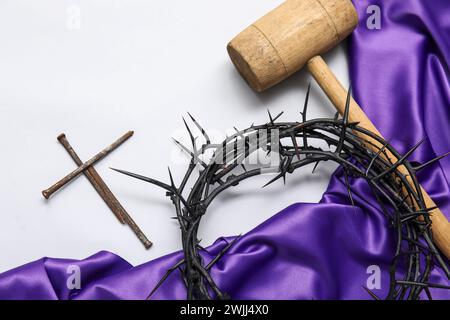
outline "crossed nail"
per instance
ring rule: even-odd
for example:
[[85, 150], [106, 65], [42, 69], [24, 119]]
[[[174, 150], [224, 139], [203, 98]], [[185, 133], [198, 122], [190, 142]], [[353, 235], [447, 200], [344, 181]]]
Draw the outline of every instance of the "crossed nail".
[[134, 133], [133, 131], [129, 131], [113, 143], [101, 151], [89, 160], [83, 163], [73, 148], [68, 141], [65, 134], [60, 134], [57, 139], [63, 146], [72, 158], [78, 167], [74, 170], [47, 189], [41, 192], [46, 199], [48, 199], [56, 192], [82, 174], [84, 174], [97, 192], [117, 218], [120, 223], [128, 225], [133, 231], [147, 250], [152, 246], [152, 242], [148, 239], [139, 227], [123, 207], [97, 172], [93, 166], [95, 164], [99, 161], [104, 158], [130, 138]]

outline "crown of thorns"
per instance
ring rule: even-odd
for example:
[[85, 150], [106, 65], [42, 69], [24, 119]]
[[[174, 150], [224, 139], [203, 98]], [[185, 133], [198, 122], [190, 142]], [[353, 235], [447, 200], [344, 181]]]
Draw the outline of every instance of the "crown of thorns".
[[[148, 300], [164, 282], [172, 272], [179, 270], [187, 289], [187, 299], [203, 300], [208, 299], [227, 299], [232, 298], [218, 287], [210, 274], [211, 268], [233, 245], [239, 237], [230, 242], [213, 260], [206, 264], [199, 253], [203, 249], [198, 238], [198, 230], [201, 220], [213, 200], [221, 193], [247, 179], [267, 172], [267, 165], [246, 166], [245, 161], [254, 153], [262, 150], [269, 154], [276, 154], [279, 159], [276, 175], [266, 186], [280, 179], [285, 180], [287, 175], [304, 166], [314, 163], [315, 169], [320, 162], [333, 161], [342, 167], [349, 199], [354, 206], [349, 177], [364, 179], [370, 187], [377, 202], [387, 221], [388, 226], [393, 228], [397, 238], [396, 250], [390, 268], [390, 289], [385, 299], [419, 299], [424, 291], [427, 298], [432, 299], [430, 288], [450, 289], [450, 287], [428, 282], [434, 267], [442, 269], [449, 279], [450, 272], [442, 256], [433, 243], [429, 213], [434, 209], [425, 206], [416, 175], [418, 171], [438, 161], [445, 155], [415, 167], [408, 161], [408, 157], [418, 148], [423, 141], [418, 143], [404, 155], [400, 155], [388, 141], [348, 120], [350, 101], [350, 89], [347, 98], [345, 110], [342, 119], [338, 114], [333, 118], [307, 120], [306, 116], [310, 89], [308, 88], [300, 122], [277, 122], [283, 112], [273, 118], [269, 111], [269, 122], [261, 125], [252, 125], [244, 130], [238, 130], [219, 144], [213, 144], [207, 133], [189, 113], [193, 123], [201, 133], [205, 141], [198, 149], [197, 140], [187, 122], [183, 119], [192, 144], [192, 151], [175, 139], [176, 144], [190, 156], [190, 162], [181, 183], [176, 186], [169, 168], [170, 184], [122, 170], [114, 169], [119, 172], [165, 189], [175, 208], [176, 216], [181, 230], [184, 258], [168, 270], [149, 295]], [[213, 154], [208, 164], [201, 159], [207, 150], [213, 150]], [[325, 142], [327, 148], [314, 146], [313, 140]], [[403, 174], [396, 170], [401, 165], [406, 167], [408, 174]], [[196, 166], [200, 167], [197, 178], [191, 182]], [[261, 131], [274, 132], [278, 134], [260, 135]], [[374, 299], [381, 299], [372, 292], [365, 288]], [[396, 162], [390, 159], [389, 154], [396, 156]], [[187, 192], [189, 183], [193, 187]]]

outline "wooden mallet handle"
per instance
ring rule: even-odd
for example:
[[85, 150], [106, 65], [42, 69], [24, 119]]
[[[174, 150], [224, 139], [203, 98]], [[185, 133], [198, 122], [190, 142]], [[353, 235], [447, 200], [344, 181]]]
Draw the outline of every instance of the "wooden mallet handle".
[[[230, 57], [239, 72], [253, 89], [259, 92], [263, 91], [277, 84], [296, 72], [306, 65], [314, 77], [338, 110], [343, 114], [347, 93], [320, 56], [335, 46], [348, 36], [358, 24], [358, 17], [355, 9], [350, 0], [286, 0], [282, 4], [253, 23], [230, 41], [227, 47]], [[450, 225], [446, 218], [438, 208], [430, 213], [433, 222], [432, 229], [435, 243], [450, 260]], [[354, 100], [351, 100], [350, 121], [359, 122], [360, 126], [380, 136], [378, 131]], [[422, 188], [425, 203], [428, 208], [436, 207], [434, 203]], [[405, 167], [401, 166], [397, 169], [402, 173], [406, 173]]]
[[[347, 91], [342, 85], [329, 68], [323, 59], [319, 56], [314, 56], [307, 64], [309, 71], [329, 98], [338, 111], [343, 115], [347, 96]], [[430, 212], [430, 217], [432, 221], [432, 231], [435, 243], [448, 259], [450, 259], [450, 223], [438, 208]], [[360, 126], [382, 137], [381, 133], [377, 129], [352, 97], [350, 104], [349, 119], [350, 122], [359, 122]], [[431, 208], [438, 207], [422, 187], [421, 189], [426, 207]], [[406, 176], [410, 183], [412, 181], [408, 174], [406, 167], [402, 165], [398, 167], [398, 171]], [[394, 162], [398, 159], [387, 150], [386, 151], [388, 157]], [[366, 136], [364, 138], [378, 146], [380, 143]]]

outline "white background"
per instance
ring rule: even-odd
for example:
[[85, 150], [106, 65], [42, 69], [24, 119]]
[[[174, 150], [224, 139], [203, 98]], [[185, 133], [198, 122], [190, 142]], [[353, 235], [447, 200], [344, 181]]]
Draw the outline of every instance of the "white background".
[[[256, 94], [248, 87], [235, 70], [226, 53], [226, 43], [245, 27], [282, 1], [238, 0], [217, 1], [203, 0], [148, 1], [142, 0], [43, 0], [37, 1], [1, 0], [0, 5], [0, 205], [0, 272], [45, 256], [81, 259], [102, 250], [113, 251], [135, 265], [180, 249], [180, 237], [170, 201], [162, 190], [111, 171], [108, 167], [117, 167], [168, 181], [167, 166], [171, 167], [178, 182], [186, 166], [173, 163], [174, 146], [170, 138], [184, 129], [181, 117], [190, 111], [204, 127], [223, 133], [234, 126], [242, 128], [267, 121], [267, 107], [274, 114], [285, 111], [284, 120], [294, 121], [298, 119], [308, 82], [313, 80], [304, 70], [264, 94]], [[261, 186], [271, 178], [266, 176], [248, 181], [218, 198], [210, 208], [199, 231], [205, 247], [221, 235], [234, 235], [246, 232], [294, 202], [315, 202], [320, 199], [334, 168], [322, 164], [313, 177], [309, 168], [288, 177], [287, 188], [280, 182], [262, 191]], [[85, 161], [128, 130], [134, 130], [136, 135], [95, 167], [131, 215], [155, 244], [147, 252], [128, 227], [120, 225], [83, 175], [47, 202], [42, 198], [41, 191], [74, 169], [74, 163], [55, 138], [64, 131], [81, 158]], [[314, 82], [308, 117], [331, 117], [336, 112]], [[344, 85], [348, 85], [347, 65], [345, 48], [341, 46], [324, 56]], [[76, 14], [80, 10], [79, 29]]]

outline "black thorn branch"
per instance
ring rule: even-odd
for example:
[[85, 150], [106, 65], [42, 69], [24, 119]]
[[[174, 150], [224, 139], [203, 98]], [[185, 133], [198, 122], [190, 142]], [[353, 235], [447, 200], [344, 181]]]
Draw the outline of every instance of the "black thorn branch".
[[[322, 162], [331, 161], [340, 165], [350, 204], [354, 207], [359, 206], [348, 177], [364, 180], [372, 191], [380, 212], [386, 217], [386, 227], [392, 227], [397, 242], [390, 270], [390, 289], [385, 299], [418, 299], [422, 297], [432, 298], [430, 289], [450, 289], [445, 286], [428, 282], [433, 268], [441, 268], [446, 275], [450, 275], [447, 264], [432, 241], [430, 213], [432, 209], [425, 206], [415, 173], [420, 170], [440, 160], [442, 156], [417, 167], [412, 166], [407, 158], [420, 146], [420, 142], [402, 157], [389, 142], [354, 123], [349, 123], [350, 93], [348, 94], [343, 118], [317, 119], [307, 120], [306, 116], [310, 92], [309, 85], [300, 122], [276, 122], [283, 113], [274, 118], [268, 110], [270, 122], [262, 125], [252, 125], [244, 130], [238, 130], [219, 144], [212, 144], [205, 131], [189, 113], [190, 118], [207, 142], [197, 151], [195, 139], [187, 123], [183, 120], [193, 146], [192, 151], [176, 140], [176, 144], [190, 156], [190, 163], [180, 185], [176, 187], [169, 168], [170, 184], [122, 170], [113, 169], [121, 173], [165, 189], [172, 200], [180, 227], [184, 259], [168, 270], [151, 292], [149, 298], [160, 288], [171, 273], [178, 271], [186, 287], [188, 299], [202, 300], [207, 299], [229, 299], [229, 295], [221, 291], [209, 273], [212, 266], [220, 260], [233, 244], [239, 242], [239, 237], [228, 244], [209, 264], [205, 264], [201, 253], [205, 250], [199, 245], [198, 232], [201, 221], [212, 201], [221, 193], [245, 180], [272, 171], [275, 175], [268, 185], [305, 166]], [[269, 155], [277, 154], [277, 164], [247, 163], [258, 151], [265, 151]], [[207, 164], [201, 160], [209, 149], [215, 151]], [[326, 143], [328, 150], [312, 145], [316, 141]], [[405, 166], [408, 172], [405, 176], [396, 169], [401, 165]], [[258, 134], [278, 130], [278, 136]], [[393, 163], [386, 155], [391, 154], [400, 160]], [[192, 176], [200, 162], [201, 167], [196, 178]], [[381, 299], [368, 289], [364, 288], [375, 299]], [[282, 144], [283, 139], [290, 140], [292, 144]]]

